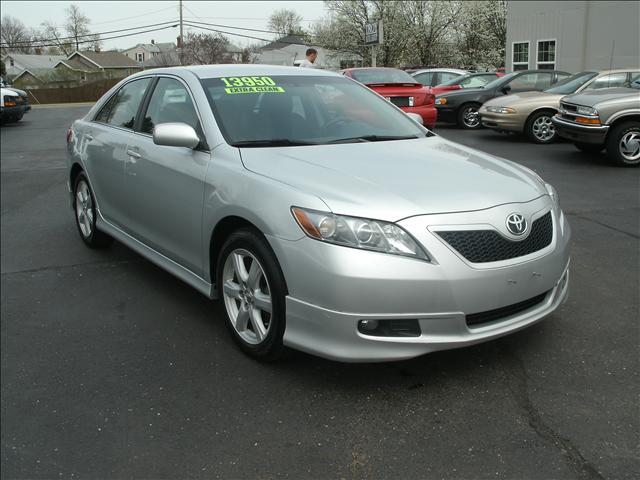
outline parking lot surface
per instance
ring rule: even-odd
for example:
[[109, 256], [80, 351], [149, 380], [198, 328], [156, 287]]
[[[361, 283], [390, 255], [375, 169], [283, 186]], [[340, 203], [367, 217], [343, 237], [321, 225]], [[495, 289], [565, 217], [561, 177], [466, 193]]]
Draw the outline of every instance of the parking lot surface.
[[585, 155], [569, 144], [533, 145], [516, 136], [443, 127], [436, 130], [445, 137], [531, 167], [556, 187], [573, 229], [570, 299], [559, 312], [533, 327], [497, 341], [397, 363], [341, 364], [294, 352], [286, 362], [259, 364], [237, 350], [223, 324], [222, 307], [117, 243], [106, 251], [90, 251], [79, 239], [68, 203], [64, 162], [66, 128], [89, 108], [85, 106], [34, 109], [19, 123], [1, 128], [1, 388], [2, 478], [524, 478], [631, 479], [640, 476], [638, 397], [640, 170], [610, 167], [604, 155]]

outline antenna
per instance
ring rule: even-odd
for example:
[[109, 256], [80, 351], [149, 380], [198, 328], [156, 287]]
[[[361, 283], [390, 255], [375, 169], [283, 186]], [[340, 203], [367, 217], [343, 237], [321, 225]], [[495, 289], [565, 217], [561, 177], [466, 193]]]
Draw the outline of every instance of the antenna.
[[[610, 60], [609, 70], [612, 70], [613, 59], [615, 46], [615, 40], [616, 39], [612, 40], [612, 47], [611, 51]], [[610, 85], [611, 79], [611, 75], [609, 75], [608, 88]]]

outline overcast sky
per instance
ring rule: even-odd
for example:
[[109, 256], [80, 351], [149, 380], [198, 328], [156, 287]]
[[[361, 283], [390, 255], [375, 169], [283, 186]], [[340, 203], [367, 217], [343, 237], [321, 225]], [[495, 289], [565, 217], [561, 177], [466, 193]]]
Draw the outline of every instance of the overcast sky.
[[[178, 1], [80, 1], [72, 2], [56, 1], [4, 1], [0, 2], [2, 16], [8, 15], [18, 18], [29, 27], [38, 28], [42, 22], [48, 20], [63, 26], [65, 16], [64, 11], [70, 4], [75, 3], [91, 20], [91, 32], [103, 32], [141, 26], [178, 19]], [[307, 27], [325, 14], [323, 1], [183, 1], [183, 13], [185, 20], [192, 19], [204, 22], [233, 26], [266, 30], [269, 15], [276, 9], [285, 8], [296, 10], [304, 19], [303, 26]], [[153, 39], [157, 42], [175, 42], [178, 32], [178, 27], [164, 30], [104, 41], [102, 49], [126, 48], [139, 43], [148, 43]], [[228, 35], [229, 40], [240, 47], [257, 41], [236, 36]], [[227, 30], [232, 32], [270, 39], [274, 38], [273, 34], [234, 30]], [[128, 33], [123, 32], [103, 35], [105, 37]], [[204, 30], [192, 29], [194, 31], [204, 32]]]

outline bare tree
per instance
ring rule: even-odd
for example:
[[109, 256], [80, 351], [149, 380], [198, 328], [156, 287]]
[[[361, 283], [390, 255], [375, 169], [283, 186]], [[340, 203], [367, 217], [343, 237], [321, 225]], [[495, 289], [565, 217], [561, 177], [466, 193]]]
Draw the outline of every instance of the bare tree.
[[49, 54], [57, 54], [70, 55], [74, 49], [74, 45], [65, 38], [65, 35], [60, 33], [57, 26], [52, 21], [46, 21], [41, 24], [41, 37], [46, 40], [49, 45]]
[[6, 51], [10, 51], [18, 53], [30, 53], [31, 51], [32, 31], [26, 27], [22, 21], [16, 18], [9, 16], [3, 16], [0, 25], [0, 38], [3, 53]]
[[88, 48], [98, 51], [100, 48], [100, 40], [99, 35], [92, 35], [89, 27], [91, 22], [90, 18], [80, 11], [80, 9], [76, 4], [71, 4], [65, 11], [67, 17], [64, 26], [66, 32], [68, 36], [73, 38], [76, 50], [80, 50], [80, 44], [89, 44]]
[[183, 53], [185, 65], [194, 64], [207, 64], [232, 63], [232, 57], [227, 51], [229, 42], [227, 38], [220, 34], [216, 33], [215, 34], [187, 32], [184, 39]]
[[304, 34], [301, 24], [303, 17], [293, 10], [287, 9], [280, 9], [275, 11], [270, 15], [268, 25], [269, 29], [277, 32], [282, 36], [293, 34]]

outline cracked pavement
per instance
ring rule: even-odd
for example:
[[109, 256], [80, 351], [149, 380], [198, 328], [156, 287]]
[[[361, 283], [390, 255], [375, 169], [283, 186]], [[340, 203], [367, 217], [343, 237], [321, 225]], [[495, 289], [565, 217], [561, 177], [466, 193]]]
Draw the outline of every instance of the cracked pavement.
[[436, 131], [448, 138], [531, 167], [557, 188], [573, 230], [570, 299], [559, 312], [537, 325], [500, 340], [460, 350], [432, 354], [406, 362], [362, 365], [340, 364], [297, 353], [281, 364], [259, 364], [244, 356], [232, 342], [223, 323], [222, 308], [118, 243], [106, 251], [88, 251], [77, 236], [65, 186], [64, 147], [66, 127], [89, 107], [34, 108], [20, 124], [1, 127], [1, 444], [2, 478], [380, 478], [631, 479], [640, 477], [638, 394], [640, 179], [640, 169], [611, 168], [603, 155], [585, 155], [569, 144], [531, 145], [520, 138], [487, 131], [470, 132], [443, 127]]

